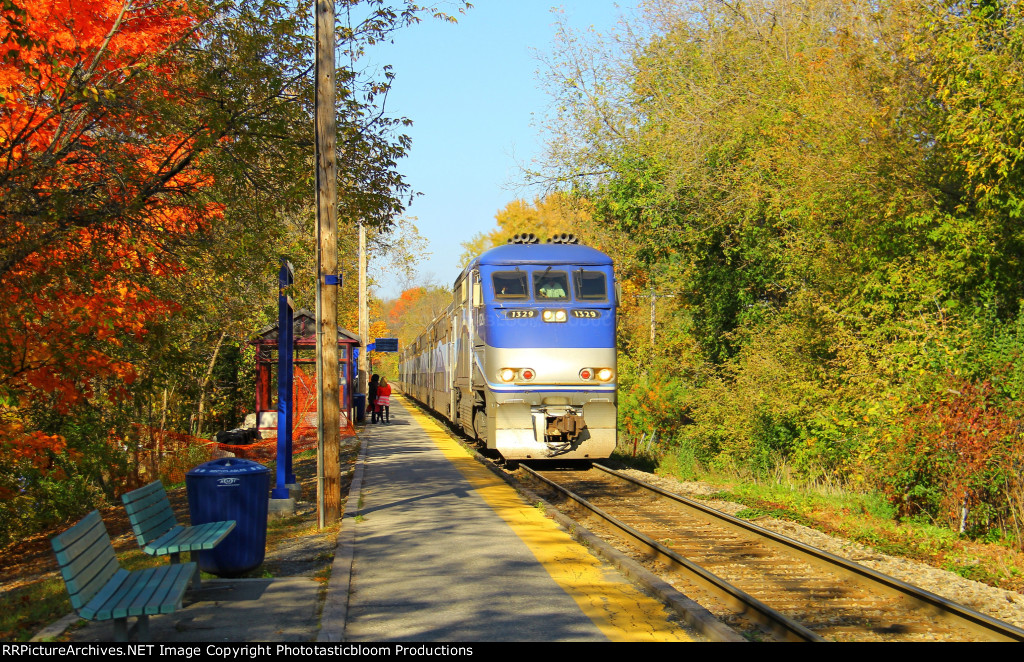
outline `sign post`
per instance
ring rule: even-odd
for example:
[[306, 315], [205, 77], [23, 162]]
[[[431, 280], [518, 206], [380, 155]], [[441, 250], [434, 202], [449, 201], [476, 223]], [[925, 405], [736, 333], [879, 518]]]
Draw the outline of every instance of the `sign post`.
[[279, 274], [278, 362], [278, 394], [276, 482], [271, 494], [271, 499], [289, 499], [291, 495], [288, 486], [297, 484], [296, 478], [293, 472], [292, 457], [293, 404], [294, 304], [286, 289], [294, 282], [294, 269], [288, 260], [282, 259], [282, 264]]

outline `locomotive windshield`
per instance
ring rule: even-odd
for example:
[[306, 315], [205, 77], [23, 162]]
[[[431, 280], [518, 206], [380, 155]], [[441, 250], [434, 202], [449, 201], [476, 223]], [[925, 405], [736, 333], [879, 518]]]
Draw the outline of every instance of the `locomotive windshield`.
[[542, 272], [534, 272], [534, 296], [538, 301], [567, 300], [569, 296], [568, 278], [565, 272], [546, 270]]
[[574, 298], [579, 302], [607, 302], [609, 298], [608, 276], [603, 272], [578, 267], [568, 271], [555, 271], [550, 267], [529, 271], [521, 270], [492, 272], [491, 277], [495, 299], [499, 301], [535, 301], [539, 303], [556, 302], [568, 302]]
[[492, 279], [495, 295], [497, 299], [506, 300], [526, 300], [528, 296], [526, 273], [518, 271], [510, 272], [498, 272], [494, 273]]
[[601, 272], [591, 271], [585, 271], [581, 269], [574, 273], [574, 281], [576, 293], [576, 299], [579, 301], [607, 301], [607, 291], [605, 274]]

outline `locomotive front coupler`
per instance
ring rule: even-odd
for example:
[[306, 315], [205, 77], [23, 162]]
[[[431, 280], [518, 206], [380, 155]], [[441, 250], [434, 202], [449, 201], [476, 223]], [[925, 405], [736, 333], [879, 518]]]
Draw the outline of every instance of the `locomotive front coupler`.
[[[545, 423], [544, 430], [545, 440], [550, 444], [554, 443], [560, 445], [574, 442], [585, 427], [585, 423], [581, 409], [576, 409], [570, 406], [566, 406], [562, 408], [558, 408], [553, 411], [549, 409], [544, 409]], [[560, 415], [554, 412], [561, 411]]]

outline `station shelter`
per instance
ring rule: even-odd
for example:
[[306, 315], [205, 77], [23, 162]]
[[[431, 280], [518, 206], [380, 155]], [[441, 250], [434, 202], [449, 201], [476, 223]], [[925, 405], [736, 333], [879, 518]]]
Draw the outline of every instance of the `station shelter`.
[[[293, 359], [294, 371], [293, 394], [293, 435], [296, 440], [303, 436], [303, 431], [316, 430], [318, 421], [316, 382], [316, 320], [313, 313], [306, 308], [295, 312], [293, 320]], [[278, 408], [276, 404], [278, 351], [278, 322], [261, 329], [253, 343], [256, 347], [256, 423], [261, 438], [276, 437]], [[358, 335], [339, 327], [338, 338], [340, 419], [342, 429], [352, 427], [353, 396], [356, 385], [353, 375], [357, 349], [360, 345]]]

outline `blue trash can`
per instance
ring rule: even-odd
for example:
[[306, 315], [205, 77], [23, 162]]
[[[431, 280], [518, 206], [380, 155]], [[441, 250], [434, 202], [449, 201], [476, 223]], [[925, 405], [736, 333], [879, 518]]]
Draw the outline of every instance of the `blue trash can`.
[[265, 555], [269, 490], [269, 470], [261, 464], [240, 458], [223, 458], [196, 466], [185, 476], [192, 525], [235, 519], [236, 527], [215, 549], [198, 552], [196, 560], [200, 570], [219, 576], [228, 577], [240, 575], [261, 565]]
[[366, 394], [357, 393], [353, 395], [353, 400], [356, 412], [355, 417], [356, 422], [365, 422]]

